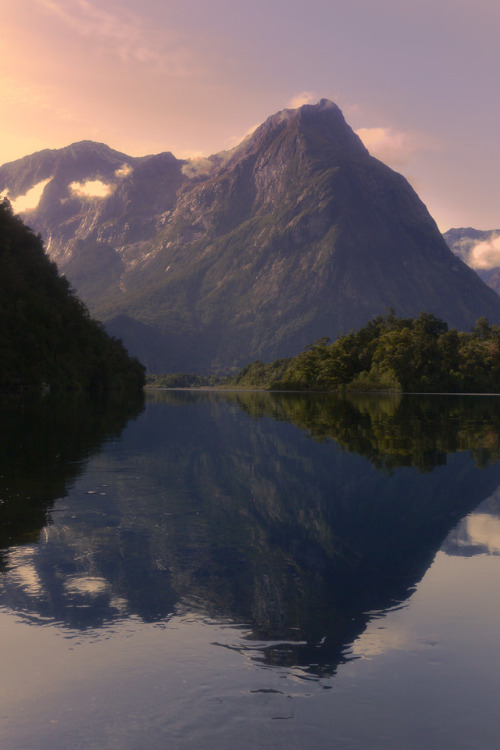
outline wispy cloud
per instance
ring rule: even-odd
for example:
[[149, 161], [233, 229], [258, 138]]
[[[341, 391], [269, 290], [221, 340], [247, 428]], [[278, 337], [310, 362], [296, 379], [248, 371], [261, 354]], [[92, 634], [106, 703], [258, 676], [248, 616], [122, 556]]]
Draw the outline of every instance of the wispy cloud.
[[39, 6], [74, 32], [81, 37], [90, 38], [95, 45], [108, 53], [112, 53], [124, 62], [137, 63], [148, 66], [163, 74], [181, 77], [187, 76], [200, 71], [200, 63], [193, 55], [189, 40], [183, 40], [177, 32], [149, 23], [141, 16], [120, 6], [108, 3], [106, 8], [90, 0], [36, 0]]
[[390, 128], [376, 127], [374, 128], [360, 128], [356, 132], [370, 152], [374, 156], [385, 162], [391, 163], [402, 164], [418, 149], [413, 135], [409, 133], [394, 130]]
[[191, 178], [201, 175], [205, 175], [212, 171], [214, 164], [209, 159], [199, 154], [188, 158], [187, 163], [182, 166], [182, 173], [188, 177]]
[[318, 100], [319, 97], [317, 95], [314, 91], [304, 91], [300, 93], [295, 95], [289, 100], [286, 107], [294, 109], [304, 105], [313, 103]]
[[256, 123], [249, 128], [243, 133], [237, 136], [231, 136], [228, 140], [228, 149], [233, 150], [242, 143], [250, 137], [261, 124], [262, 123]]
[[410, 131], [399, 131], [389, 127], [373, 127], [371, 128], [360, 128], [355, 131], [372, 155], [393, 167], [400, 167], [407, 163], [409, 159], [419, 152], [440, 149], [438, 141], [424, 134]]
[[130, 164], [124, 163], [120, 168], [115, 171], [115, 176], [118, 178], [123, 178], [128, 176], [132, 173], [133, 169]]

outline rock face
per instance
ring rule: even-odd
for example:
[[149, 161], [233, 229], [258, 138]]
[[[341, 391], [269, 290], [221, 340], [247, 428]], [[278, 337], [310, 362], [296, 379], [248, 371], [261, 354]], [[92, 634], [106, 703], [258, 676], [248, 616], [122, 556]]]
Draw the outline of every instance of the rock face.
[[13, 199], [50, 177], [37, 208], [23, 215], [30, 225], [44, 236], [48, 251], [95, 314], [145, 363], [150, 371], [228, 371], [256, 358], [267, 360], [295, 354], [321, 336], [337, 337], [393, 306], [398, 315], [416, 315], [422, 310], [433, 313], [457, 327], [468, 329], [481, 314], [500, 323], [500, 299], [463, 263], [452, 254], [422, 202], [405, 179], [371, 156], [334, 103], [322, 99], [318, 104], [281, 112], [271, 117], [232, 152], [223, 152], [198, 163], [179, 160], [169, 153], [135, 159], [93, 142], [83, 142], [58, 151], [44, 151], [0, 168], [0, 192], [7, 190]]

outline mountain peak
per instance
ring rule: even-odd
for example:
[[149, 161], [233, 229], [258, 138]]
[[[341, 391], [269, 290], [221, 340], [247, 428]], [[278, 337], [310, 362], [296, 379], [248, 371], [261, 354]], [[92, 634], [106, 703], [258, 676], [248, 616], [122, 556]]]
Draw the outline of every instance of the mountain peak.
[[62, 155], [66, 155], [74, 157], [82, 157], [91, 154], [95, 154], [107, 158], [111, 157], [118, 158], [122, 160], [132, 158], [127, 155], [113, 149], [105, 143], [93, 141], [88, 139], [75, 142], [63, 148], [58, 150]]
[[340, 108], [332, 101], [323, 97], [316, 104], [306, 104], [293, 108], [286, 108], [279, 112], [269, 117], [268, 120], [272, 120], [275, 118], [288, 121], [299, 120], [321, 116], [328, 115], [336, 117], [340, 115], [341, 119], [345, 122]]
[[297, 108], [297, 111], [304, 113], [312, 113], [316, 114], [321, 113], [328, 113], [337, 115], [341, 115], [343, 120], [342, 112], [339, 107], [332, 101], [326, 98], [322, 98], [315, 104], [304, 104]]
[[[333, 337], [359, 327], [391, 306], [401, 316], [415, 317], [422, 309], [466, 330], [481, 316], [500, 322], [500, 299], [473, 272], [453, 256], [426, 209], [405, 179], [370, 155], [334, 103], [325, 98], [316, 103], [281, 111], [270, 117], [233, 152], [216, 156], [190, 173], [185, 162], [167, 154], [134, 160], [93, 142], [74, 143], [69, 152], [88, 151], [73, 159], [65, 152], [0, 167], [0, 188], [15, 196], [50, 177], [37, 209], [30, 213], [30, 225], [45, 238], [51, 254], [89, 307], [153, 371], [208, 371], [239, 367], [252, 359], [270, 360], [294, 354], [321, 336]], [[107, 190], [96, 196], [88, 191], [99, 180]]]
[[316, 145], [322, 150], [327, 149], [346, 156], [357, 154], [367, 155], [368, 152], [360, 139], [346, 122], [340, 108], [330, 100], [323, 98], [315, 104], [306, 104], [294, 109], [288, 108], [278, 112], [267, 119], [252, 135], [242, 146], [253, 148], [260, 148], [264, 143], [287, 134], [298, 136], [310, 145]]

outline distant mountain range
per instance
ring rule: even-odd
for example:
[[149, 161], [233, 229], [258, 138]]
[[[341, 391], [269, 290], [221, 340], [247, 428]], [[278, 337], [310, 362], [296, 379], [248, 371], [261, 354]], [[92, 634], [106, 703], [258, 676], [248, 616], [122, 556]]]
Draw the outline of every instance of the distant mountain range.
[[317, 104], [280, 112], [269, 118], [234, 150], [195, 161], [177, 160], [170, 152], [136, 159], [89, 140], [58, 150], [46, 150], [0, 167], [0, 190], [14, 200], [37, 188], [43, 191], [36, 208], [22, 212], [23, 218], [44, 238], [47, 250], [95, 315], [152, 371], [228, 372], [254, 359], [268, 360], [293, 355], [321, 336], [337, 337], [392, 307], [400, 315], [414, 316], [425, 309], [459, 328], [470, 329], [478, 316], [486, 315], [491, 322], [500, 323], [500, 298], [450, 250], [426, 208], [404, 178], [370, 155], [334, 103], [323, 99]]

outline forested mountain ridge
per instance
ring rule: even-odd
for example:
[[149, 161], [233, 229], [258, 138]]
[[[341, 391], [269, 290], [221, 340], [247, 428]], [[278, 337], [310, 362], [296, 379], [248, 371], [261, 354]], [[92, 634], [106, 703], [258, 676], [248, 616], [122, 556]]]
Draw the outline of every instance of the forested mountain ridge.
[[14, 197], [43, 180], [48, 180], [37, 208], [24, 214], [33, 228], [43, 234], [49, 251], [95, 315], [145, 363], [150, 371], [228, 372], [255, 358], [266, 360], [291, 356], [322, 335], [332, 338], [361, 326], [391, 306], [400, 315], [417, 315], [423, 309], [466, 331], [480, 315], [500, 324], [500, 298], [450, 251], [428, 211], [405, 179], [369, 154], [336, 105], [326, 100], [273, 115], [235, 149], [197, 162], [181, 161], [168, 153], [135, 159], [98, 144], [83, 142], [56, 152], [43, 152], [0, 167], [0, 190]]
[[144, 382], [144, 369], [136, 359], [131, 359], [120, 342], [109, 337], [100, 323], [91, 319], [85, 306], [72, 292], [68, 281], [59, 275], [56, 265], [45, 255], [42, 240], [13, 215], [9, 202], [5, 200], [0, 203], [0, 391], [7, 392], [33, 390], [38, 391], [45, 387], [55, 390], [73, 389], [100, 392], [111, 390], [139, 390]]

